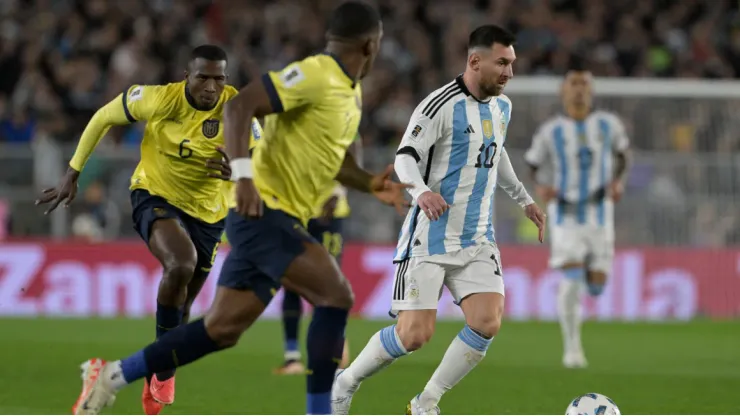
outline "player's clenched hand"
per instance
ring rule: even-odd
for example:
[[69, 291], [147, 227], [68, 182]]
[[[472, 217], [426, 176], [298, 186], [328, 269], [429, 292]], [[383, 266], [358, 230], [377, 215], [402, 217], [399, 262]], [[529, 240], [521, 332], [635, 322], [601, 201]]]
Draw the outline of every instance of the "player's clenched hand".
[[245, 217], [253, 217], [251, 218], [261, 217], [263, 213], [263, 204], [260, 196], [256, 188], [252, 179], [246, 178], [241, 178], [236, 183], [235, 200], [236, 198], [236, 212]]
[[320, 219], [320, 221], [326, 224], [330, 223], [334, 216], [334, 214], [339, 198], [338, 196], [334, 195], [326, 201], [322, 207], [322, 213]]
[[417, 198], [417, 202], [420, 208], [430, 220], [435, 221], [450, 207], [440, 194], [430, 191], [426, 191]]
[[75, 198], [78, 188], [77, 181], [80, 173], [70, 167], [65, 174], [56, 188], [49, 188], [42, 191], [42, 196], [35, 201], [35, 205], [51, 203], [50, 207], [43, 213], [46, 215], [53, 211], [63, 200], [65, 208], [69, 206]]
[[538, 185], [535, 188], [535, 192], [539, 199], [545, 204], [549, 202], [552, 199], [557, 197], [558, 193], [556, 189], [548, 186]]
[[221, 154], [222, 158], [220, 159], [208, 159], [205, 164], [206, 168], [216, 171], [207, 173], [208, 178], [209, 177], [221, 179], [226, 181], [231, 180], [232, 171], [230, 165], [230, 161], [228, 156], [223, 148], [219, 147], [215, 149]]
[[624, 192], [624, 185], [621, 181], [617, 180], [610, 184], [609, 191], [609, 193], [611, 197], [614, 202], [619, 202]]
[[539, 231], [538, 238], [540, 243], [544, 242], [544, 235], [546, 224], [546, 216], [536, 203], [529, 204], [525, 208], [525, 213], [526, 217], [530, 219], [537, 227]]
[[395, 207], [399, 215], [404, 215], [410, 204], [405, 197], [404, 190], [413, 187], [413, 185], [396, 182], [391, 179], [394, 169], [393, 165], [389, 165], [384, 172], [373, 177], [370, 186], [370, 190], [375, 197], [385, 204], [390, 205]]

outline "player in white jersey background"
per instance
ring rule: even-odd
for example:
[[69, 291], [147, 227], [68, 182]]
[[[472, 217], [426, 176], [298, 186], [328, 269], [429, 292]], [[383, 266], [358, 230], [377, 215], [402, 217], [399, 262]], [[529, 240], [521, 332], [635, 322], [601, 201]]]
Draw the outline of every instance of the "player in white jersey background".
[[[614, 249], [614, 202], [618, 202], [624, 190], [624, 179], [629, 164], [628, 141], [623, 124], [615, 114], [593, 110], [592, 74], [583, 70], [570, 70], [565, 77], [561, 93], [565, 114], [557, 115], [540, 126], [525, 157], [537, 184], [537, 194], [547, 205], [550, 233], [550, 267], [562, 270], [563, 277], [559, 285], [557, 306], [564, 344], [563, 365], [572, 369], [588, 366], [580, 337], [582, 316], [581, 306], [584, 283], [590, 296], [598, 296], [603, 292], [607, 276], [611, 272]], [[550, 171], [548, 175], [537, 175], [543, 166]]]
[[512, 75], [512, 64], [515, 59], [513, 34], [497, 26], [482, 26], [471, 33], [468, 46], [468, 59], [465, 72], [450, 83], [430, 94], [414, 111], [396, 156], [395, 169], [400, 181], [414, 185], [410, 192], [415, 202], [402, 227], [394, 261], [397, 265], [396, 280], [392, 298], [392, 314], [398, 314], [398, 322], [377, 332], [351, 365], [337, 376], [332, 394], [333, 414], [348, 414], [352, 397], [363, 380], [390, 364], [396, 359], [420, 348], [430, 340], [435, 328], [437, 307], [443, 285], [448, 288], [465, 315], [466, 325], [455, 338], [423, 391], [411, 400], [407, 407], [407, 414], [439, 414], [438, 403], [443, 395], [473, 369], [483, 357], [500, 327], [504, 308], [504, 287], [500, 255], [495, 242], [492, 210], [494, 193], [497, 183], [524, 208], [525, 213], [540, 229], [540, 241], [544, 239], [545, 216], [526, 191], [514, 171], [504, 146], [512, 109], [511, 101], [501, 93]]

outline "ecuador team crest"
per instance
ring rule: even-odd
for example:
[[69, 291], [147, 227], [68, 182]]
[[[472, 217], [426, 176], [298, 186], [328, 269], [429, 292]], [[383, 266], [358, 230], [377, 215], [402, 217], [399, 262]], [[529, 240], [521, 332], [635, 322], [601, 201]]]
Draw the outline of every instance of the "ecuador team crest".
[[489, 138], [493, 137], [493, 125], [492, 120], [488, 119], [484, 119], [483, 121], [482, 119], [482, 125], [484, 136], [484, 137]]
[[219, 132], [220, 124], [219, 120], [215, 119], [207, 119], [202, 124], [202, 132], [205, 137], [209, 139], [213, 138], [217, 136]]

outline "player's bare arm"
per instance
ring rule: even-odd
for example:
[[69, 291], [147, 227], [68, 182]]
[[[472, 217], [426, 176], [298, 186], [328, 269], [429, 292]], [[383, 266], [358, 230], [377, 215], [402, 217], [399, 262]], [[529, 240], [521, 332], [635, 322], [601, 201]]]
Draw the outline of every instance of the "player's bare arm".
[[351, 153], [347, 152], [340, 170], [335, 179], [345, 186], [367, 193], [371, 193], [379, 200], [387, 205], [394, 206], [400, 215], [404, 215], [405, 211], [410, 205], [406, 199], [403, 191], [412, 187], [414, 185], [399, 183], [392, 180], [393, 169], [393, 165], [389, 165], [381, 174], [374, 175], [366, 171], [359, 166]]
[[627, 150], [615, 153], [614, 181], [610, 185], [610, 195], [615, 202], [618, 202], [624, 192], [624, 185], [627, 173], [632, 162], [632, 156], [630, 150]]
[[524, 186], [517, 176], [514, 170], [505, 147], [501, 152], [501, 156], [498, 167], [498, 182], [500, 187], [516, 202], [524, 209], [525, 216], [533, 222], [538, 228], [538, 238], [541, 243], [544, 241], [544, 235], [546, 223], [546, 216], [544, 213], [527, 192]]
[[253, 182], [252, 164], [249, 152], [251, 136], [251, 125], [253, 117], [262, 117], [275, 112], [271, 105], [269, 97], [262, 82], [252, 82], [245, 87], [231, 100], [224, 107], [224, 139], [227, 157], [231, 159], [230, 164], [236, 184], [236, 211], [243, 216], [258, 217], [262, 215], [263, 210], [262, 201]]

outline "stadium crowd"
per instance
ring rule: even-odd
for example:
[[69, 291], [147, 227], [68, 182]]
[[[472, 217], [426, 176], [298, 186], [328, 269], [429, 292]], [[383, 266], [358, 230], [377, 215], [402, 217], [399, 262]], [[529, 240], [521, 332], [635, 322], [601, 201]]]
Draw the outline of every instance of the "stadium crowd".
[[[324, 40], [323, 19], [337, 2], [332, 0], [125, 0], [2, 0], [0, 8], [0, 142], [29, 143], [41, 135], [63, 143], [74, 143], [95, 110], [133, 83], [163, 83], [181, 79], [189, 50], [194, 45], [211, 42], [224, 46], [230, 55], [230, 83], [241, 86], [266, 69], [275, 69], [305, 55], [317, 52]], [[417, 102], [430, 91], [462, 71], [469, 29], [483, 22], [499, 23], [518, 33], [516, 75], [562, 75], [576, 56], [597, 76], [622, 77], [740, 78], [740, 15], [737, 1], [723, 0], [403, 0], [377, 0], [384, 19], [385, 39], [376, 69], [364, 82], [362, 137], [366, 148], [394, 149]], [[740, 151], [740, 137], [737, 133], [740, 104], [722, 101], [717, 105], [701, 103], [689, 108], [667, 106], [664, 113], [666, 137], [655, 137], [656, 120], [644, 120], [644, 106], [626, 104], [617, 106], [630, 129], [635, 148], [642, 150], [720, 152]], [[706, 182], [714, 183], [720, 193], [737, 189], [737, 169], [704, 169], [678, 183], [673, 172], [638, 166], [638, 185], [647, 191], [656, 186], [673, 198], [691, 199]], [[548, 112], [521, 111], [514, 132], [527, 138], [510, 143], [511, 148], [525, 148], [534, 128]], [[139, 144], [142, 125], [111, 130], [112, 142], [133, 148]], [[717, 216], [725, 218], [723, 204], [707, 206], [686, 202], [697, 223]], [[104, 191], [93, 187], [89, 197], [94, 201], [104, 199]], [[729, 227], [736, 230], [740, 221], [733, 216]], [[112, 186], [126, 188], [123, 177]], [[680, 237], [681, 242], [695, 241], [692, 237]], [[686, 212], [675, 214], [683, 222]], [[737, 241], [736, 236], [721, 241]]]

